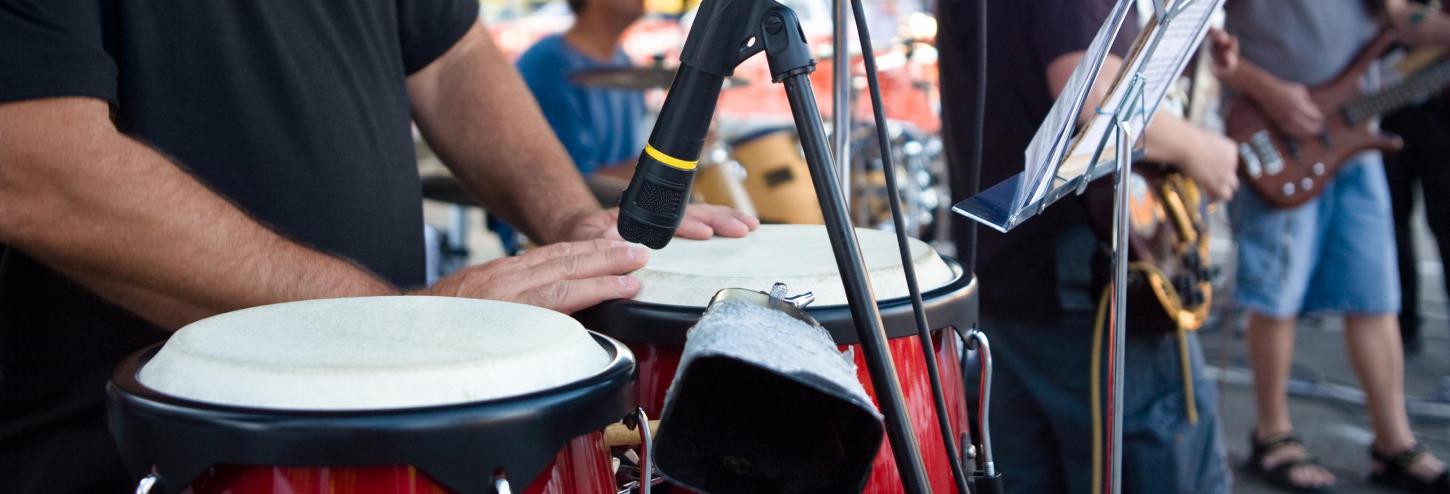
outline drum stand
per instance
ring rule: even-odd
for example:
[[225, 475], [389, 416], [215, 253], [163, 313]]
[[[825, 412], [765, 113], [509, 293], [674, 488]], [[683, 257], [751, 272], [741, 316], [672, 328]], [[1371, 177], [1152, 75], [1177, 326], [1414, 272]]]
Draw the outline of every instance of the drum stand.
[[[740, 1], [704, 0], [700, 6], [692, 29], [681, 54], [682, 71], [676, 76], [676, 84], [688, 95], [695, 78], [708, 78], [715, 87], [696, 92], [696, 98], [718, 97], [719, 86], [713, 79], [729, 76], [740, 62], [761, 51], [765, 51], [773, 80], [784, 85], [843, 284], [865, 362], [882, 413], [895, 462], [906, 492], [915, 493], [931, 492], [924, 465], [905, 405], [883, 324], [868, 277], [843, 190], [832, 157], [809, 77], [815, 66], [798, 19], [792, 10], [774, 0], [754, 0]], [[690, 76], [684, 76], [686, 65], [693, 69]], [[708, 106], [713, 113], [712, 98]]]

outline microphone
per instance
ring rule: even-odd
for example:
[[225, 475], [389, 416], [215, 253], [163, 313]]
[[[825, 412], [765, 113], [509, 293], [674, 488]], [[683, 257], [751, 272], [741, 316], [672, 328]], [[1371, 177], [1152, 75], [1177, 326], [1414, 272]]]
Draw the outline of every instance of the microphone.
[[663, 248], [671, 239], [682, 220], [689, 198], [698, 161], [724, 79], [723, 75], [712, 74], [682, 62], [676, 73], [666, 99], [646, 145], [640, 156], [633, 176], [621, 199], [617, 230], [625, 240], [645, 245], [653, 249]]

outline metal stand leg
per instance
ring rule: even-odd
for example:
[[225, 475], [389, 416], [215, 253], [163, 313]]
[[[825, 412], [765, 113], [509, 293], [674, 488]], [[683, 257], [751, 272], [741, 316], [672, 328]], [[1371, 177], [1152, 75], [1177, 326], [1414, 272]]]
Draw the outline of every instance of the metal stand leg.
[[851, 181], [852, 175], [850, 151], [851, 125], [851, 96], [849, 38], [848, 34], [850, 9], [848, 0], [832, 0], [833, 13], [832, 92], [833, 96], [832, 133], [834, 149], [834, 158], [838, 167], [839, 179], [848, 208], [851, 200]]
[[871, 290], [862, 255], [843, 195], [835, 176], [820, 118], [808, 76], [801, 74], [783, 80], [794, 118], [821, 207], [839, 271], [841, 275], [868, 369], [885, 420], [892, 450], [906, 493], [931, 492], [917, 440], [906, 412], [902, 393], [875, 297]]
[[1117, 167], [1117, 180], [1115, 192], [1112, 248], [1114, 252], [1113, 304], [1111, 308], [1113, 337], [1111, 350], [1113, 370], [1111, 377], [1111, 411], [1112, 429], [1109, 442], [1111, 469], [1111, 492], [1116, 494], [1121, 492], [1123, 403], [1124, 372], [1126, 333], [1126, 288], [1129, 257], [1128, 238], [1129, 180], [1131, 169], [1131, 151], [1134, 144], [1125, 125], [1121, 121], [1117, 124], [1115, 142]]

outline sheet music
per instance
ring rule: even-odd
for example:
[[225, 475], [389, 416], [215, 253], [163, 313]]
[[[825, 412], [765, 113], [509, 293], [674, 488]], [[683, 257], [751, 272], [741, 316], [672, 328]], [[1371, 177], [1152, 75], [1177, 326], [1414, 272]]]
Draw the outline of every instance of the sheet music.
[[1038, 202], [1051, 188], [1057, 167], [1066, 151], [1084, 101], [1121, 26], [1135, 0], [1119, 0], [1116, 4], [1088, 47], [1083, 60], [1075, 69], [1047, 116], [1026, 149], [1024, 179], [1013, 198], [1011, 223], [1015, 223], [1024, 206]]
[[[1205, 38], [1211, 21], [1226, 0], [1154, 0], [1155, 7], [1166, 9], [1162, 14], [1149, 16], [1104, 101], [1099, 104], [1099, 112], [1075, 135], [1077, 117], [1126, 16], [1137, 0], [1118, 0], [1043, 123], [1038, 129], [1024, 154], [1025, 171], [954, 205], [953, 210], [999, 231], [1009, 231], [1039, 212], [1041, 208], [1071, 192], [1067, 187], [1080, 185], [1080, 179], [1089, 169], [1107, 171], [1114, 167], [1091, 168], [1092, 161], [1113, 160], [1117, 153], [1108, 137], [1113, 129], [1115, 112], [1121, 111], [1122, 121], [1129, 131], [1129, 142], [1137, 142], [1164, 97], [1176, 82], [1197, 47]], [[1131, 90], [1134, 94], [1129, 106], [1122, 105]], [[1142, 76], [1143, 84], [1135, 84], [1136, 76]]]
[[[1124, 116], [1130, 134], [1136, 139], [1151, 121], [1169, 90], [1177, 81], [1206, 35], [1212, 15], [1223, 4], [1225, 0], [1175, 0], [1169, 4], [1170, 14], [1160, 23], [1150, 22], [1131, 55], [1122, 74], [1140, 73], [1144, 78], [1143, 96], [1147, 108], [1133, 108], [1133, 114]], [[1112, 115], [1100, 114], [1093, 118], [1074, 143], [1064, 163], [1058, 170], [1057, 177], [1064, 180], [1072, 180], [1086, 172], [1095, 155], [1102, 149], [1099, 159], [1113, 156], [1111, 142], [1102, 147], [1105, 137], [1112, 129]], [[1099, 107], [1105, 109], [1120, 108], [1129, 85], [1122, 82], [1120, 74], [1120, 80]], [[1151, 56], [1141, 56], [1146, 50]]]

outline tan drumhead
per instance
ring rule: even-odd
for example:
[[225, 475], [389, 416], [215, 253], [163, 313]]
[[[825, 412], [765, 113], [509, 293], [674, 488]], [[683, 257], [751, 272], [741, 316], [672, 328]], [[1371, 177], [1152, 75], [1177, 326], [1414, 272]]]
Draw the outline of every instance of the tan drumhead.
[[400, 296], [314, 300], [257, 307], [209, 317], [178, 330], [138, 375], [140, 383], [159, 392], [201, 402], [257, 408], [300, 410], [371, 410], [456, 404], [515, 396], [574, 382], [595, 374], [609, 365], [610, 356], [575, 319], [543, 308], [505, 302], [441, 297]]
[[[643, 285], [635, 300], [654, 304], [696, 307], [705, 307], [715, 292], [723, 288], [745, 288], [768, 291], [774, 282], [788, 283], [791, 292], [812, 291], [817, 297], [811, 307], [846, 306], [845, 291], [840, 279], [825, 227], [818, 225], [762, 225], [757, 231], [744, 238], [715, 238], [703, 241], [674, 238], [664, 249], [652, 253], [647, 266], [635, 273]], [[856, 229], [877, 300], [905, 297], [909, 295], [894, 233], [876, 230]], [[911, 253], [920, 288], [926, 291], [949, 284], [957, 275], [930, 245], [915, 239], [910, 239]]]

